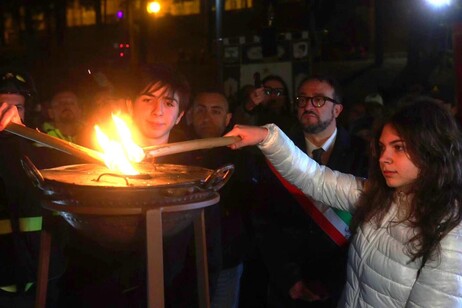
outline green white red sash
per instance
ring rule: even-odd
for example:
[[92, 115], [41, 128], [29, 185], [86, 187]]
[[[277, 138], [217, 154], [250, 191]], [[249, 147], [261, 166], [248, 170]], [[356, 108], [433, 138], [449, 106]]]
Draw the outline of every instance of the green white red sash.
[[268, 160], [267, 162], [270, 168], [283, 185], [296, 200], [300, 204], [303, 209], [319, 226], [338, 246], [342, 246], [348, 244], [348, 238], [350, 234], [348, 225], [352, 215], [346, 212], [337, 210], [327, 206], [322, 206], [322, 204], [315, 202], [304, 194], [300, 189], [290, 183], [280, 175], [280, 174]]

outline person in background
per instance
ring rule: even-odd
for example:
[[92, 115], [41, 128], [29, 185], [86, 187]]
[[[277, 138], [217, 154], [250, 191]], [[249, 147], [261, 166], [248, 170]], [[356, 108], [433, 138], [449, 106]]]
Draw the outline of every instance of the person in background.
[[52, 136], [75, 143], [79, 134], [83, 127], [83, 121], [82, 110], [77, 96], [73, 91], [63, 89], [54, 94], [50, 102], [47, 110], [49, 121], [43, 123], [42, 130]]
[[235, 110], [233, 115], [236, 119], [236, 123], [255, 125], [261, 125], [269, 123], [275, 123], [280, 126], [283, 130], [288, 131], [292, 126], [294, 118], [288, 88], [285, 82], [280, 76], [274, 75], [267, 75], [261, 82], [262, 85], [249, 92], [245, 99]]
[[366, 110], [367, 114], [375, 119], [379, 118], [383, 115], [384, 107], [384, 102], [382, 96], [378, 93], [371, 93], [373, 94], [369, 94], [364, 98], [364, 102], [368, 105], [366, 105]]
[[363, 101], [355, 104], [351, 107], [348, 113], [348, 129], [351, 134], [361, 138], [365, 141], [369, 142], [372, 136], [372, 132], [374, 124], [382, 118], [386, 112], [382, 96], [378, 93], [374, 93], [366, 96]]
[[[268, 307], [335, 307], [339, 297], [345, 280], [347, 247], [349, 234], [346, 230], [351, 217], [347, 212], [332, 210], [326, 205], [308, 198], [300, 198], [299, 193], [284, 180], [265, 159], [260, 162], [261, 176], [259, 183], [258, 201], [259, 209], [254, 215], [257, 243], [262, 259], [269, 273]], [[300, 82], [295, 100], [298, 122], [290, 132], [290, 138], [300, 150], [317, 160], [321, 164], [340, 171], [362, 176], [367, 175], [367, 159], [363, 153], [364, 143], [361, 139], [350, 136], [345, 129], [338, 125], [336, 120], [343, 110], [341, 90], [336, 80], [327, 76], [311, 76]], [[322, 301], [312, 302], [312, 294], [318, 296]]]
[[227, 98], [220, 92], [216, 90], [205, 90], [200, 92], [196, 93], [191, 107], [188, 112], [188, 116], [194, 132], [193, 136], [196, 136], [200, 138], [208, 138], [219, 137], [223, 135], [231, 122], [232, 116]]
[[[150, 146], [164, 144], [170, 142], [172, 135], [173, 128], [179, 124], [189, 106], [190, 92], [189, 83], [183, 75], [167, 67], [155, 67], [148, 75], [150, 79], [146, 86], [138, 94], [132, 105], [132, 117], [139, 134], [135, 135], [138, 139], [137, 144], [144, 146]], [[197, 288], [195, 282], [190, 280], [183, 280], [184, 277], [191, 278], [190, 271], [195, 272], [195, 267], [193, 251], [192, 225], [185, 230], [174, 236], [164, 243], [164, 262], [165, 268], [166, 300], [173, 307], [193, 307], [197, 305]], [[211, 232], [206, 232], [210, 293], [213, 297], [217, 278], [222, 266], [221, 255], [221, 241], [220, 234], [215, 234]], [[190, 165], [194, 162], [192, 154], [188, 152], [156, 158], [154, 162], [159, 163]], [[205, 208], [206, 221], [205, 219], [206, 230], [215, 230], [220, 218], [218, 205], [213, 205]]]
[[103, 88], [105, 89], [100, 89], [92, 96], [91, 100], [92, 104], [91, 103], [92, 108], [86, 112], [85, 120], [85, 124], [75, 140], [76, 143], [89, 148], [98, 149], [98, 143], [95, 137], [95, 125], [103, 126], [112, 121], [112, 115], [130, 115], [132, 106], [130, 100], [125, 92], [114, 89]]
[[234, 123], [251, 123], [251, 119], [252, 117], [250, 113], [244, 111], [243, 105], [247, 100], [251, 92], [255, 90], [255, 86], [251, 84], [246, 84], [242, 86], [238, 90], [234, 95], [230, 97], [230, 102], [231, 110], [233, 110], [233, 114], [232, 118]]
[[[33, 142], [4, 131], [11, 121], [22, 126], [26, 122], [31, 100], [35, 94], [31, 79], [26, 77], [24, 73], [14, 70], [7, 70], [0, 73], [0, 307], [34, 307], [38, 264], [40, 247], [40, 233], [42, 226], [42, 220], [43, 210], [41, 206], [41, 197], [23, 167], [22, 161], [26, 155], [39, 168], [47, 168], [57, 166], [53, 155], [49, 155], [51, 149], [44, 153], [44, 148], [36, 146]], [[65, 269], [65, 260], [62, 249], [64, 231], [59, 224], [51, 226], [53, 234], [49, 275], [47, 301], [47, 307], [58, 307], [59, 287], [58, 281]]]
[[33, 94], [32, 85], [29, 85], [25, 76], [18, 72], [12, 71], [7, 71], [2, 73], [3, 74], [1, 78], [0, 98], [1, 102], [7, 103], [8, 105], [15, 106], [18, 112], [21, 122], [25, 122], [26, 104], [26, 100], [31, 99]]
[[[68, 305], [74, 300], [81, 301], [81, 307], [94, 306], [118, 306], [145, 307], [147, 303], [146, 284], [146, 253], [144, 245], [132, 251], [122, 252], [116, 254], [106, 249], [96, 247], [88, 239], [79, 239], [74, 246], [74, 257], [72, 261], [81, 268], [75, 271], [69, 278], [67, 283], [71, 286], [75, 277], [79, 278], [81, 291], [69, 295]], [[189, 83], [184, 76], [170, 67], [164, 66], [146, 67], [132, 78], [137, 87], [132, 90], [130, 102], [126, 109], [131, 111], [132, 127], [132, 135], [137, 145], [144, 147], [170, 143], [171, 131], [181, 120], [189, 104], [190, 92]], [[197, 289], [193, 281], [182, 280], [183, 277], [191, 278], [187, 274], [188, 266], [193, 261], [188, 253], [193, 243], [193, 227], [191, 223], [188, 227], [164, 239], [163, 243], [165, 300], [166, 307], [194, 307], [198, 304]], [[216, 285], [214, 278], [221, 268], [220, 246], [219, 239], [215, 234], [206, 234], [208, 246], [208, 264], [210, 279], [210, 287]], [[146, 158], [146, 163], [191, 165], [191, 154], [187, 152], [159, 157], [154, 159]], [[217, 206], [213, 205], [205, 209], [206, 216], [210, 214]], [[208, 223], [220, 220], [217, 214], [215, 220], [206, 220], [206, 229]], [[91, 249], [82, 249], [82, 243]], [[93, 271], [88, 273], [88, 267]], [[81, 255], [76, 259], [77, 254]]]
[[234, 149], [247, 145], [257, 145], [285, 179], [301, 189], [303, 193], [334, 207], [350, 211], [354, 214], [351, 226], [352, 236], [348, 259], [347, 281], [339, 307], [460, 307], [462, 300], [462, 249], [460, 242], [462, 226], [462, 136], [452, 116], [435, 100], [420, 97], [402, 106], [379, 126], [374, 136], [370, 170], [368, 180], [335, 171], [320, 165], [300, 150], [274, 124], [263, 127], [246, 127], [236, 126], [228, 135], [241, 137], [241, 141], [230, 146]]
[[[455, 89], [453, 86], [444, 84], [434, 84], [428, 93], [429, 96], [435, 99], [440, 102], [455, 118], [458, 112], [458, 107], [455, 93]], [[460, 122], [459, 125], [460, 127]]]
[[[218, 276], [216, 288], [210, 306], [218, 308], [224, 307], [237, 308], [239, 303], [240, 280], [243, 270], [243, 260], [248, 247], [248, 237], [244, 223], [250, 204], [251, 188], [249, 177], [244, 162], [248, 160], [247, 153], [233, 151], [226, 147], [220, 147], [196, 151], [191, 153], [193, 157], [192, 164], [212, 169], [216, 169], [229, 164], [234, 164], [235, 170], [229, 181], [220, 191], [220, 200], [219, 207], [221, 219], [215, 230], [206, 230], [217, 234], [221, 233], [222, 269]], [[229, 108], [229, 102], [222, 92], [215, 89], [207, 89], [196, 94], [191, 107], [188, 112], [192, 129], [190, 129], [192, 139], [203, 138], [214, 138], [223, 136], [227, 130], [232, 118], [232, 114]]]

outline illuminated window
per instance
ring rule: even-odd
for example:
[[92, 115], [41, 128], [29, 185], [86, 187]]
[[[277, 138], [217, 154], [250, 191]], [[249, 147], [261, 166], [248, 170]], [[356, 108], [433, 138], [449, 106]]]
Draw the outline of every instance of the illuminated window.
[[225, 10], [229, 11], [230, 10], [236, 10], [252, 8], [253, 6], [253, 0], [225, 0]]
[[[160, 16], [164, 15], [167, 12], [172, 15], [185, 15], [200, 14], [200, 0], [161, 0], [162, 5], [167, 8], [170, 8], [165, 10], [164, 14], [160, 14]], [[253, 0], [225, 0], [225, 11], [235, 10], [248, 9], [253, 7]]]
[[[96, 24], [96, 14], [94, 8], [90, 6], [85, 6], [81, 5], [79, 0], [69, 0], [67, 7], [67, 26], [70, 27], [92, 25]], [[118, 12], [123, 14], [124, 4], [124, 0], [108, 0], [104, 1], [101, 1], [101, 10], [103, 23], [112, 23], [116, 22], [121, 18], [118, 18]]]
[[96, 24], [96, 16], [95, 12], [93, 8], [87, 7], [80, 5], [79, 1], [75, 0], [68, 4], [66, 13], [67, 25], [69, 27], [79, 26], [92, 25]]
[[186, 15], [199, 14], [200, 12], [200, 1], [196, 0], [197, 1], [183, 1], [182, 3], [176, 4], [172, 6], [172, 12], [171, 10], [172, 15]]

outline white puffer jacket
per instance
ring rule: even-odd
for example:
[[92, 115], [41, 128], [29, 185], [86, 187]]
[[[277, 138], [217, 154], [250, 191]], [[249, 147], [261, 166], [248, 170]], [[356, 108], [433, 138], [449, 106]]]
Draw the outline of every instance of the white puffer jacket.
[[[413, 234], [413, 230], [404, 224], [392, 223], [397, 213], [398, 204], [393, 204], [392, 209], [387, 215], [379, 228], [372, 224], [364, 224], [354, 237], [350, 246], [347, 271], [348, 276], [343, 297], [338, 306], [355, 308], [362, 307], [426, 307], [437, 308], [462, 307], [462, 226], [460, 225], [451, 231], [441, 242], [441, 256], [439, 260], [429, 260], [421, 270], [420, 276], [416, 279], [421, 263], [421, 259], [411, 262], [405, 251], [405, 244]], [[297, 148], [287, 136], [274, 125], [266, 125], [270, 132], [267, 137], [259, 146], [265, 155], [282, 175], [306, 194], [331, 206], [354, 212], [354, 207], [363, 188], [364, 180], [350, 175], [340, 173], [319, 165]]]

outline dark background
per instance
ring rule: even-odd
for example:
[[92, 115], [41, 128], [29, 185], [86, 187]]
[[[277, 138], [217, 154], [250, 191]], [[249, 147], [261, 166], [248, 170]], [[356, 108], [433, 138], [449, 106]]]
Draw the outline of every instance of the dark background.
[[[120, 1], [120, 8], [126, 15], [120, 20], [106, 14], [103, 9], [109, 0], [1, 0], [0, 5], [0, 66], [21, 67], [30, 72], [39, 91], [39, 100], [46, 100], [57, 84], [67, 82], [81, 88], [81, 95], [91, 97], [91, 93], [98, 88], [98, 82], [88, 74], [88, 68], [93, 72], [101, 71], [117, 84], [130, 85], [130, 71], [147, 64], [165, 63], [175, 66], [187, 75], [193, 87], [221, 83], [222, 65], [221, 46], [217, 41], [217, 21], [222, 38], [259, 36], [266, 39], [266, 61], [275, 61], [271, 56], [271, 45], [284, 33], [308, 32], [311, 49], [307, 62], [310, 72], [328, 72], [339, 77], [351, 102], [360, 98], [354, 95], [366, 87], [369, 92], [374, 89], [384, 93], [402, 93], [415, 84], [431, 85], [435, 80], [454, 85], [454, 59], [452, 37], [454, 25], [461, 22], [461, 0], [455, 0], [449, 8], [436, 10], [420, 0], [355, 1], [351, 0], [255, 0], [249, 8], [221, 11], [222, 15], [217, 15], [216, 2], [204, 0], [200, 2], [201, 12], [197, 14], [152, 16], [144, 11], [146, 0], [132, 0]], [[66, 10], [77, 4], [95, 12], [96, 18], [95, 24], [82, 26], [68, 26]], [[129, 44], [129, 48], [119, 49], [119, 43]], [[269, 30], [276, 35], [265, 36]], [[119, 57], [122, 50], [125, 57]]]

